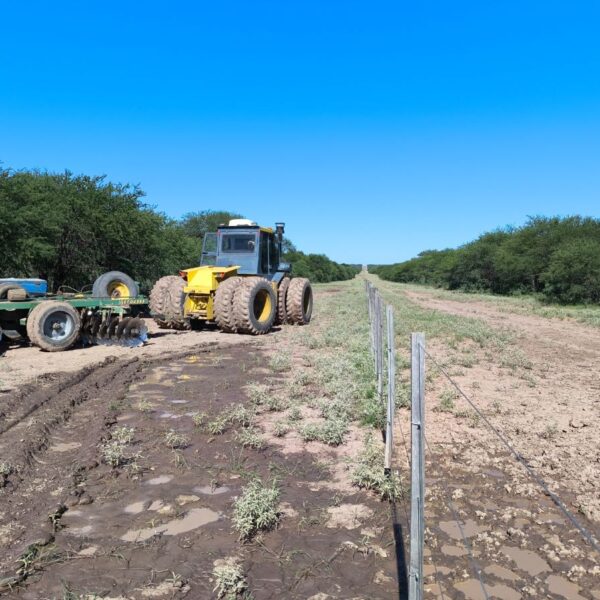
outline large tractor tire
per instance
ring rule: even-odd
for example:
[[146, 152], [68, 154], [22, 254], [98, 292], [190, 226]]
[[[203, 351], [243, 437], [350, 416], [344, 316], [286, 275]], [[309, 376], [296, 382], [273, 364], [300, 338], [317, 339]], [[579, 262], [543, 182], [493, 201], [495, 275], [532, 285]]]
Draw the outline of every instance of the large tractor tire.
[[48, 352], [54, 352], [66, 350], [76, 342], [79, 336], [81, 323], [80, 316], [76, 309], [67, 303], [49, 300], [41, 302], [30, 311], [26, 324], [27, 333], [31, 343]]
[[277, 301], [275, 292], [272, 286], [266, 279], [259, 277], [250, 277], [241, 282], [239, 289], [235, 293], [233, 306], [237, 332], [255, 335], [265, 334], [270, 330], [274, 323], [276, 315], [276, 307]]
[[220, 329], [224, 332], [229, 333], [235, 333], [237, 328], [234, 313], [234, 299], [237, 292], [243, 284], [243, 279], [237, 276], [233, 276], [220, 283], [215, 293], [214, 302], [214, 313], [215, 321]]
[[289, 323], [301, 325], [308, 324], [311, 319], [313, 307], [313, 297], [312, 288], [309, 280], [305, 278], [293, 278], [290, 283], [289, 287], [287, 291], [286, 306], [287, 317]]
[[184, 309], [185, 295], [184, 290], [186, 283], [180, 276], [165, 276], [158, 280], [153, 287], [150, 293], [149, 302], [149, 307], [155, 321], [160, 328], [173, 329], [189, 329], [189, 322], [184, 319]]
[[286, 305], [287, 294], [290, 283], [290, 278], [286, 277], [279, 283], [277, 295], [277, 313], [276, 324], [286, 324], [288, 320]]
[[139, 288], [137, 284], [131, 277], [124, 273], [117, 271], [110, 271], [99, 276], [94, 282], [92, 290], [92, 295], [97, 298], [127, 298], [139, 296]]

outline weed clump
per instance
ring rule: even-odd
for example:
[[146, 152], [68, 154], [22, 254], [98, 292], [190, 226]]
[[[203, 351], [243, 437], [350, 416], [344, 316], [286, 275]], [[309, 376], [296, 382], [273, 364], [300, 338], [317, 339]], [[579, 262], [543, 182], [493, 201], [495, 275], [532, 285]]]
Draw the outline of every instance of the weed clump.
[[100, 449], [104, 462], [114, 468], [124, 465], [131, 460], [139, 457], [139, 455], [132, 455], [128, 456], [127, 448], [133, 440], [135, 432], [134, 428], [125, 426], [121, 427], [116, 427], [111, 433], [111, 439], [101, 444]]
[[235, 600], [247, 590], [247, 581], [241, 566], [235, 558], [230, 558], [222, 560], [216, 561], [213, 571], [213, 577], [215, 584], [213, 591], [216, 593], [218, 599], [231, 600]]
[[300, 429], [300, 435], [304, 441], [319, 441], [332, 446], [337, 446], [343, 443], [346, 434], [348, 430], [348, 422], [343, 419], [337, 418], [331, 418], [320, 424], [311, 423], [306, 425]]
[[172, 429], [165, 433], [165, 442], [167, 446], [173, 450], [178, 449], [183, 449], [189, 446], [190, 440], [183, 434], [178, 432]]
[[121, 426], [123, 427], [116, 427], [112, 432], [112, 438], [121, 444], [125, 445], [129, 444], [133, 441], [134, 433], [135, 431], [133, 427]]
[[255, 412], [246, 408], [243, 404], [238, 404], [230, 409], [228, 413], [227, 418], [230, 423], [239, 425], [243, 427], [249, 427], [252, 423], [255, 416]]
[[445, 412], [450, 413], [454, 412], [455, 408], [455, 402], [459, 397], [459, 396], [456, 390], [451, 388], [448, 388], [441, 393], [439, 397], [440, 402], [437, 406], [432, 409], [436, 412]]
[[259, 479], [253, 479], [242, 491], [242, 495], [236, 499], [234, 504], [233, 521], [234, 528], [238, 531], [241, 540], [251, 539], [254, 534], [261, 530], [266, 530], [275, 526], [279, 519], [277, 509], [280, 493], [275, 481], [268, 487]]
[[228, 421], [228, 415], [224, 414], [221, 414], [207, 424], [207, 428], [208, 432], [212, 435], [220, 435], [224, 433], [227, 429]]
[[288, 371], [291, 366], [291, 361], [290, 357], [286, 354], [277, 354], [270, 360], [269, 365], [270, 369], [275, 372], [281, 372]]
[[394, 501], [402, 496], [403, 490], [399, 478], [393, 473], [388, 476], [384, 472], [384, 456], [383, 449], [374, 442], [371, 435], [368, 435], [365, 440], [364, 448], [361, 454], [359, 455], [357, 464], [351, 475], [351, 482], [357, 487], [373, 491], [380, 495], [384, 500]]
[[195, 427], [201, 427], [204, 423], [207, 417], [206, 413], [198, 412], [197, 412], [193, 414], [192, 419], [193, 423]]
[[290, 427], [287, 423], [280, 421], [279, 421], [275, 423], [273, 430], [273, 434], [277, 437], [283, 437], [290, 431]]
[[266, 444], [264, 439], [256, 429], [252, 428], [253, 429], [248, 428], [243, 430], [237, 434], [237, 440], [245, 447], [250, 447], [259, 450], [264, 448]]

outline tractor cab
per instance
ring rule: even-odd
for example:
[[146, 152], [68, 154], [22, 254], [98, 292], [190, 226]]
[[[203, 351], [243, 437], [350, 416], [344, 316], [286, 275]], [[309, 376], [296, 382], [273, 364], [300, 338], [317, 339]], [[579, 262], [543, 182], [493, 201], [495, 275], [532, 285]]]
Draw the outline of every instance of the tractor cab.
[[284, 229], [284, 223], [277, 223], [275, 229], [259, 226], [255, 222], [245, 219], [233, 219], [226, 225], [220, 226], [216, 233], [207, 233], [204, 238], [200, 266], [211, 266], [228, 267], [237, 266], [239, 275], [257, 275], [276, 282], [283, 278], [284, 274], [290, 271], [290, 265], [281, 262], [282, 244]]

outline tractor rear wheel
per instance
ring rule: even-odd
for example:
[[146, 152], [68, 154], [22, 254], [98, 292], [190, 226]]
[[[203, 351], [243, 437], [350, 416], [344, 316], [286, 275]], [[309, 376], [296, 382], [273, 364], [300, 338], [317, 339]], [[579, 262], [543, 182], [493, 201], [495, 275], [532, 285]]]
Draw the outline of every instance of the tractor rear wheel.
[[290, 283], [290, 278], [286, 277], [279, 283], [277, 297], [277, 318], [276, 320], [277, 324], [284, 324], [288, 322], [288, 319], [286, 305], [286, 301], [288, 290]]
[[286, 304], [286, 309], [288, 321], [293, 324], [303, 325], [309, 323], [311, 319], [313, 306], [313, 297], [312, 288], [309, 280], [305, 278], [295, 278], [291, 280], [287, 293]]
[[235, 294], [233, 306], [237, 332], [258, 335], [267, 333], [271, 328], [275, 320], [277, 299], [273, 287], [266, 279], [259, 277], [251, 277], [243, 280]]
[[218, 285], [214, 298], [214, 315], [215, 321], [220, 329], [224, 332], [229, 333], [236, 333], [236, 322], [234, 316], [234, 309], [233, 304], [236, 293], [243, 283], [242, 277], [234, 276], [227, 279]]
[[66, 350], [72, 346], [79, 337], [81, 321], [78, 311], [67, 303], [55, 301], [42, 301], [32, 309], [28, 316], [26, 325], [28, 337], [33, 344], [46, 351], [53, 352]]
[[119, 271], [110, 271], [99, 276], [94, 282], [92, 290], [92, 295], [97, 298], [126, 298], [134, 297], [139, 295], [139, 289], [137, 284], [131, 277], [124, 273]]
[[149, 302], [149, 307], [155, 321], [160, 328], [181, 329], [189, 329], [189, 324], [184, 317], [184, 309], [185, 295], [184, 290], [186, 283], [180, 276], [165, 276], [158, 280], [153, 287], [150, 293]]

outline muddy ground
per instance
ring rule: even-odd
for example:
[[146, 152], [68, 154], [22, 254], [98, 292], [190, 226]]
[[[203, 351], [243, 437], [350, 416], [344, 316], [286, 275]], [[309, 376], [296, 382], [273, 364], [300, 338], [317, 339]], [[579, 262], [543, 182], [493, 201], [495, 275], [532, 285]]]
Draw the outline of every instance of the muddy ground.
[[218, 342], [222, 345], [236, 345], [249, 341], [245, 336], [227, 336], [210, 327], [200, 331], [179, 331], [160, 329], [152, 319], [146, 318], [145, 322], [148, 328], [148, 341], [142, 348], [131, 348], [116, 346], [97, 345], [84, 348], [80, 342], [67, 352], [48, 353], [42, 352], [39, 348], [31, 346], [26, 342], [8, 345], [3, 341], [0, 345], [0, 397], [30, 382], [44, 384], [46, 376], [60, 373], [73, 373], [112, 357], [120, 359], [154, 357], [193, 348], [198, 345], [203, 345]]
[[[341, 468], [337, 452], [318, 442], [305, 443], [292, 435], [284, 442], [271, 433], [278, 416], [265, 413], [259, 425], [270, 443], [263, 449], [244, 448], [238, 441], [239, 427], [228, 426], [224, 433], [215, 436], [193, 422], [199, 412], [207, 422], [220, 415], [225, 407], [248, 404], [244, 387], [250, 382], [274, 385], [290, 373], [269, 371], [265, 364], [282, 349], [276, 334], [257, 340], [244, 339], [244, 346], [197, 346], [170, 357], [128, 350], [71, 374], [48, 376], [3, 397], [0, 436], [0, 456], [12, 469], [0, 491], [0, 588], [5, 597], [29, 599], [100, 598], [215, 598], [212, 572], [216, 561], [233, 557], [242, 562], [253, 598], [397, 598], [398, 568], [396, 546], [403, 544], [389, 505], [340, 481], [334, 469]], [[257, 474], [264, 481], [276, 481], [281, 489], [278, 527], [243, 543], [231, 526], [232, 505], [244, 485]], [[130, 426], [135, 432], [123, 464], [116, 469], [105, 463], [100, 449], [117, 427]], [[186, 437], [185, 447], [172, 449], [165, 440], [170, 430]], [[289, 370], [303, 359], [300, 348]]]

